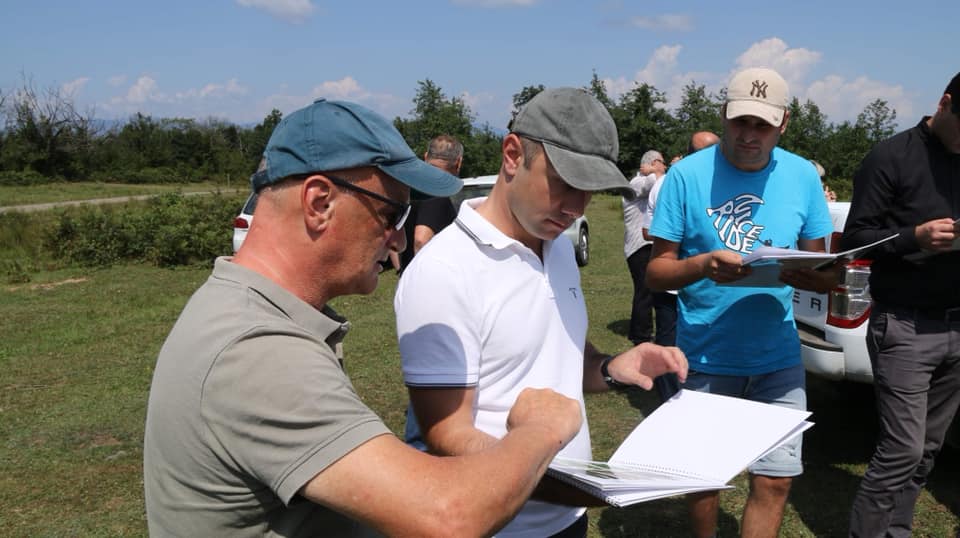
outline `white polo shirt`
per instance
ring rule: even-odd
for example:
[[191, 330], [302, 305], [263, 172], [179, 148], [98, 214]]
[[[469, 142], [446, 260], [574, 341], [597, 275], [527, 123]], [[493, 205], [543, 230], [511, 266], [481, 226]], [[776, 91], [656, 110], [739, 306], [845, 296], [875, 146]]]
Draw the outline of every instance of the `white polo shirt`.
[[[476, 387], [475, 427], [499, 439], [506, 434], [506, 418], [519, 393], [526, 387], [550, 388], [579, 401], [583, 410], [583, 353], [587, 329], [587, 316], [572, 244], [564, 235], [543, 244], [543, 262], [527, 247], [503, 234], [474, 210], [485, 198], [463, 201], [456, 221], [431, 239], [403, 272], [395, 297], [397, 328], [405, 384], [412, 387]], [[498, 536], [541, 537], [555, 533], [574, 523], [585, 510], [529, 500], [519, 514]], [[591, 460], [589, 430], [584, 412], [583, 426], [575, 438], [560, 452], [565, 456]]]

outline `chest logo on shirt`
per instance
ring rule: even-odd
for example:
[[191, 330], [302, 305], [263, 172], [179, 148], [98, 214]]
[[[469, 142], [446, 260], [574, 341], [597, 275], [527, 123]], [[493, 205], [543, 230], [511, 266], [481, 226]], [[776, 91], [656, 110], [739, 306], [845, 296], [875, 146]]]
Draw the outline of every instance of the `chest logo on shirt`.
[[740, 194], [716, 207], [706, 209], [707, 216], [711, 218], [713, 226], [717, 231], [719, 238], [727, 248], [743, 253], [749, 253], [753, 248], [761, 233], [765, 227], [754, 222], [753, 217], [757, 208], [764, 203], [762, 199], [752, 194]]

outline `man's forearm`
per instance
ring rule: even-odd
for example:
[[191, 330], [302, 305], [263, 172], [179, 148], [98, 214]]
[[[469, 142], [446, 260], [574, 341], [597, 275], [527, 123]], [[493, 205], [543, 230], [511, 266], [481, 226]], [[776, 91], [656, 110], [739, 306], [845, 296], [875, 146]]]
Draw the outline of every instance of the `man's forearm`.
[[659, 257], [650, 260], [647, 270], [646, 283], [651, 290], [656, 291], [676, 290], [698, 281], [704, 278], [704, 257], [710, 254], [702, 254], [690, 258], [680, 259], [675, 259]]
[[472, 425], [465, 425], [454, 429], [448, 428], [439, 431], [423, 432], [424, 438], [431, 453], [444, 456], [458, 456], [480, 452], [496, 444], [498, 439], [476, 428]]

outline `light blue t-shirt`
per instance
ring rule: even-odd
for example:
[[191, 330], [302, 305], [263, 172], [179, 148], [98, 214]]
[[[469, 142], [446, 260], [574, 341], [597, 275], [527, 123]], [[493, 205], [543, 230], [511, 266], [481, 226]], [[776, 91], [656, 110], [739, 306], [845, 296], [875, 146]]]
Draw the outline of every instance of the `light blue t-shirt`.
[[[799, 239], [819, 239], [831, 233], [833, 228], [818, 175], [809, 160], [778, 148], [774, 149], [769, 163], [762, 171], [746, 172], [736, 169], [723, 157], [718, 144], [686, 157], [670, 168], [660, 192], [650, 234], [679, 244], [679, 259], [724, 248], [746, 255], [761, 245], [796, 249]], [[678, 305], [677, 345], [686, 353], [691, 369], [713, 374], [732, 375], [757, 375], [800, 364], [800, 349], [792, 308], [793, 288], [788, 286], [770, 288], [719, 286], [710, 279], [702, 279], [680, 290]]]

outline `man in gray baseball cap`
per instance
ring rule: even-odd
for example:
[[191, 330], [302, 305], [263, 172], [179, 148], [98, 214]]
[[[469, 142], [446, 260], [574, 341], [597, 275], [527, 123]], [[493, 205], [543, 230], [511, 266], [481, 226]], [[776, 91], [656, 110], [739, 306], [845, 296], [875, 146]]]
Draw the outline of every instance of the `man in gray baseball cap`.
[[[611, 190], [630, 196], [634, 192], [616, 165], [618, 142], [615, 124], [603, 105], [582, 89], [563, 88], [546, 90], [534, 97], [518, 114], [502, 143], [502, 165], [489, 197], [463, 201], [455, 223], [437, 234], [405, 269], [394, 298], [403, 371], [422, 436], [432, 453], [455, 456], [484, 451], [507, 433], [506, 411], [520, 389], [531, 386], [548, 387], [582, 403], [584, 392], [637, 385], [649, 390], [653, 378], [669, 371], [686, 378], [686, 361], [680, 350], [645, 343], [613, 357], [599, 352], [586, 340], [587, 315], [572, 243], [560, 233], [583, 213], [594, 191]], [[585, 536], [587, 527], [584, 505], [602, 505], [601, 501], [547, 479], [513, 521], [497, 536]], [[568, 457], [592, 459], [589, 431], [586, 425], [560, 454]]]
[[252, 185], [260, 192], [255, 217], [244, 244], [233, 258], [217, 258], [212, 275], [190, 299], [159, 353], [150, 393], [144, 439], [144, 481], [147, 522], [151, 536], [368, 536], [371, 527], [384, 536], [485, 536], [495, 533], [519, 510], [558, 451], [579, 432], [583, 412], [576, 401], [549, 389], [523, 390], [508, 404], [511, 432], [490, 451], [467, 458], [440, 458], [412, 449], [395, 437], [377, 415], [361, 401], [343, 367], [342, 341], [351, 325], [327, 304], [338, 296], [374, 291], [382, 259], [405, 246], [403, 224], [411, 187], [435, 195], [450, 195], [460, 187], [459, 179], [417, 159], [390, 121], [354, 103], [320, 100], [287, 116], [273, 132]]

